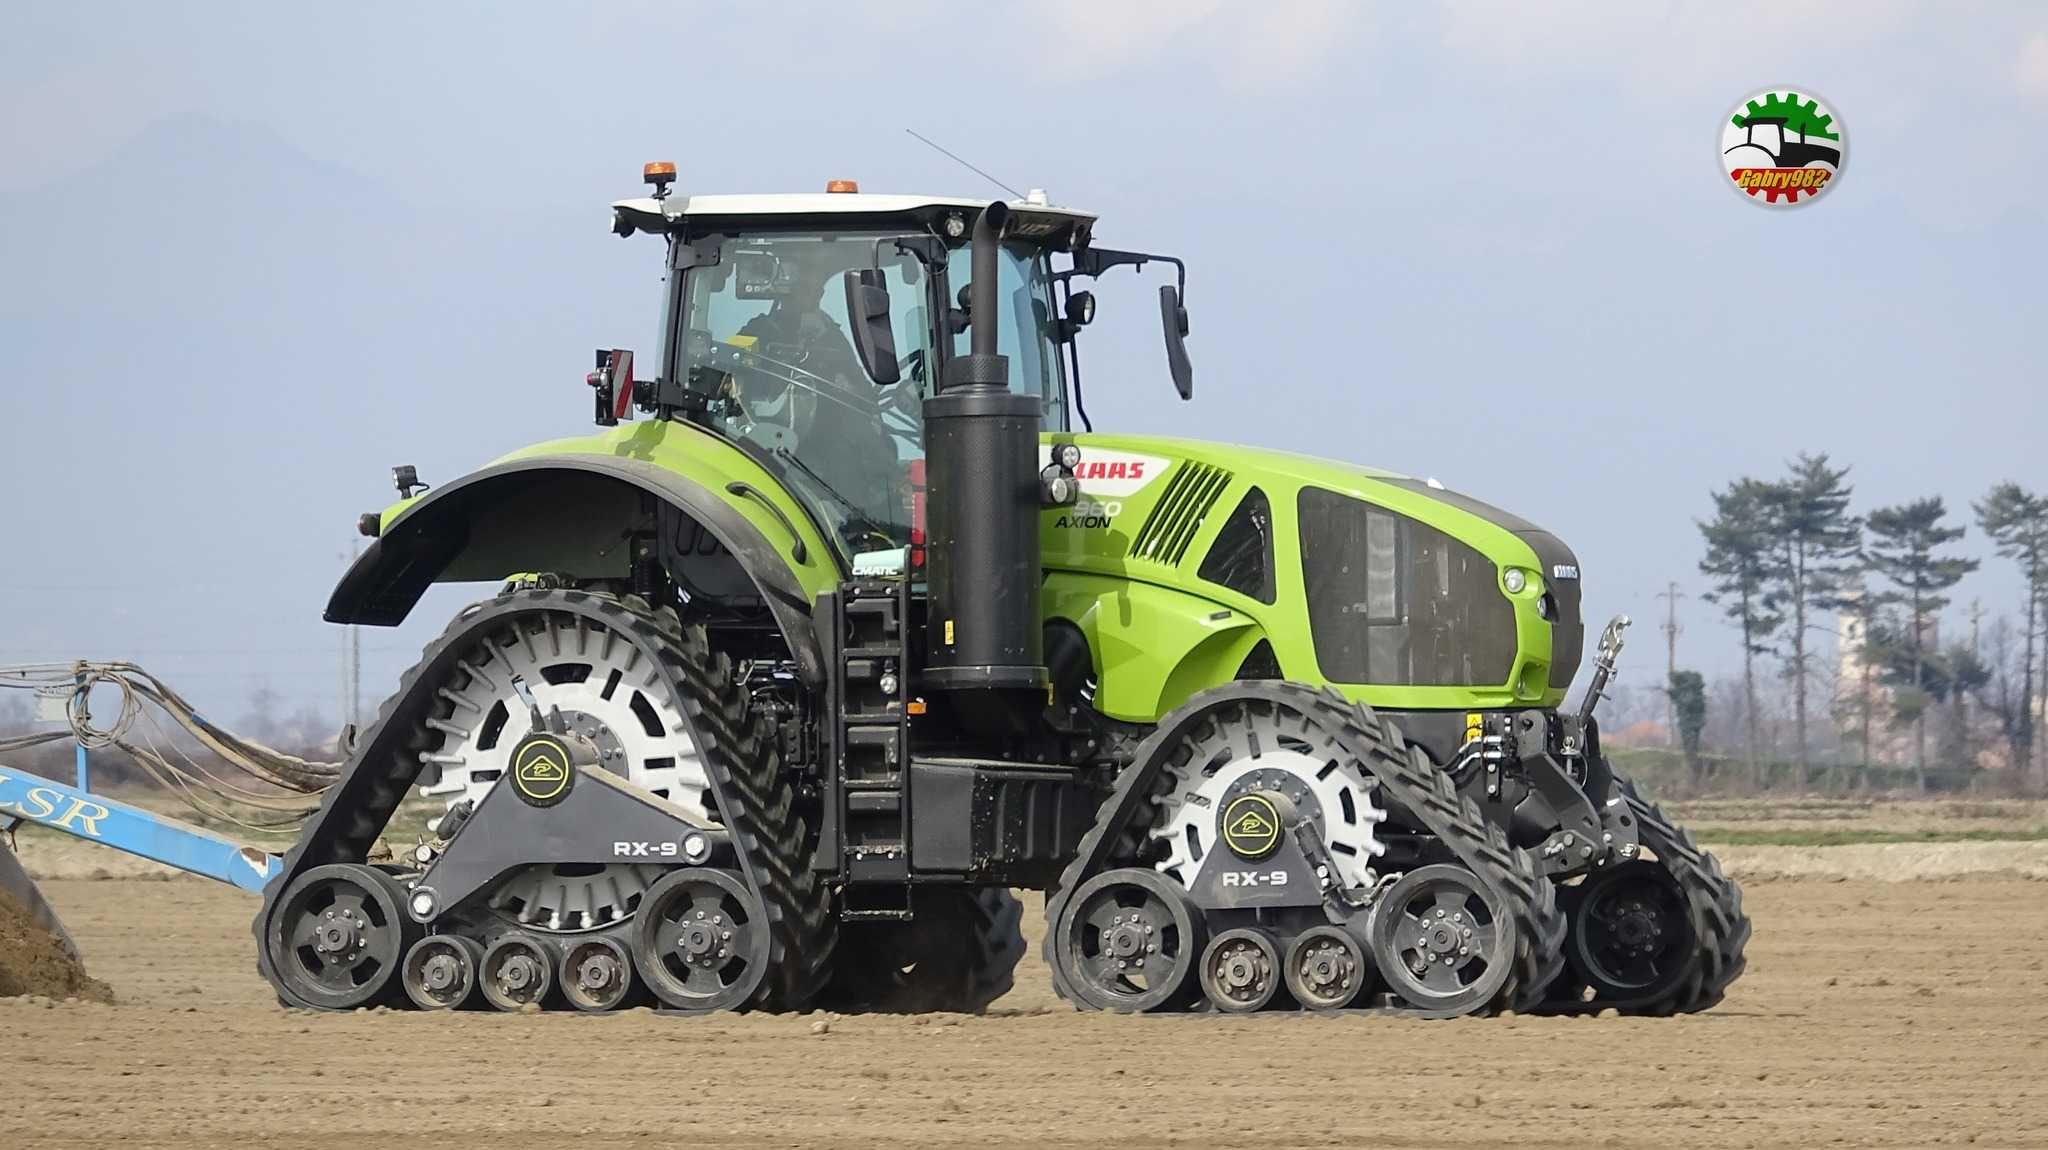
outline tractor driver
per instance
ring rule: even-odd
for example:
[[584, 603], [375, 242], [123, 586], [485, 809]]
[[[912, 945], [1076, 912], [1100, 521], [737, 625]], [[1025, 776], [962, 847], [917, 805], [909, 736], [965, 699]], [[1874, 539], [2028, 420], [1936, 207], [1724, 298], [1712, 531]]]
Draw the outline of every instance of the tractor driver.
[[896, 441], [880, 418], [882, 398], [862, 367], [847, 333], [822, 307], [825, 291], [865, 254], [862, 245], [830, 243], [779, 244], [777, 279], [782, 279], [769, 310], [746, 322], [739, 331], [769, 363], [770, 374], [789, 381], [785, 401], [795, 442], [792, 455], [830, 490], [826, 500], [844, 524], [842, 531], [855, 551], [903, 544], [905, 470], [896, 451]]

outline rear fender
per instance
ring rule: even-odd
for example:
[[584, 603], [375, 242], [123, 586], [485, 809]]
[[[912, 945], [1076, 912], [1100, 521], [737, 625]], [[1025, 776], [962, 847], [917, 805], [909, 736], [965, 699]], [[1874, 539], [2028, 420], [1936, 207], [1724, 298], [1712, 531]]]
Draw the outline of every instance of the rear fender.
[[[515, 572], [564, 572], [581, 579], [627, 578], [632, 572], [634, 540], [654, 534], [662, 561], [700, 593], [723, 599], [756, 599], [768, 607], [806, 683], [821, 683], [823, 663], [809, 614], [814, 595], [839, 580], [834, 553], [808, 519], [779, 516], [769, 521], [774, 537], [754, 520], [766, 516], [758, 501], [718, 490], [654, 462], [621, 456], [577, 453], [526, 456], [492, 465], [427, 493], [386, 515], [381, 534], [350, 568], [331, 595], [324, 616], [330, 622], [390, 626], [402, 622], [430, 584], [501, 579]], [[749, 478], [755, 488], [774, 482], [764, 475]]]

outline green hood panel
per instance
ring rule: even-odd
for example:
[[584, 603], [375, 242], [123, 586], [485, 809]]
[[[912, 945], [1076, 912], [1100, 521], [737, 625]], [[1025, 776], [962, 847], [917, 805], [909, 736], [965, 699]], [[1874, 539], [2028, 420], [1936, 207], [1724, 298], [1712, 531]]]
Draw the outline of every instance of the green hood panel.
[[[1285, 678], [1329, 686], [1385, 709], [1448, 709], [1556, 705], [1578, 661], [1577, 561], [1552, 535], [1517, 517], [1470, 498], [1391, 472], [1272, 450], [1147, 436], [1059, 434], [1042, 437], [1044, 445], [1071, 441], [1082, 449], [1079, 504], [1043, 513], [1042, 549], [1048, 573], [1047, 614], [1079, 622], [1077, 604], [1089, 603], [1096, 623], [1084, 627], [1105, 676], [1139, 673], [1146, 681], [1116, 691], [1105, 682], [1100, 697], [1121, 702], [1156, 695], [1166, 707], [1178, 702], [1165, 680], [1184, 671], [1154, 674], [1139, 665], [1169, 664], [1193, 651], [1187, 638], [1145, 622], [1143, 613], [1124, 610], [1105, 589], [1124, 582], [1172, 590], [1231, 616], [1269, 644]], [[1467, 687], [1337, 683], [1324, 676], [1310, 629], [1296, 501], [1307, 487], [1357, 499], [1431, 527], [1473, 548], [1502, 571], [1520, 569], [1525, 583], [1519, 592], [1497, 589], [1513, 607], [1515, 662], [1501, 682]], [[1240, 503], [1256, 487], [1269, 503], [1274, 602], [1269, 603], [1202, 577], [1202, 562]], [[1202, 636], [1203, 658], [1214, 663], [1222, 650], [1241, 658], [1245, 648], [1217, 644]], [[1555, 628], [1542, 614], [1569, 598], [1569, 617]], [[1229, 680], [1238, 668], [1217, 664], [1203, 673]], [[1119, 651], [1147, 651], [1145, 659], [1112, 659]], [[1116, 672], [1104, 660], [1126, 664]]]

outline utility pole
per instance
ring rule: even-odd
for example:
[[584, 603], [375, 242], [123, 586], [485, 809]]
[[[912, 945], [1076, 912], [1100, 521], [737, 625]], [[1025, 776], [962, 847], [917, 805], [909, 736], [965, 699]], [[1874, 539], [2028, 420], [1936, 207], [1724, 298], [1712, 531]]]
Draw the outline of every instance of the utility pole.
[[1674, 580], [1667, 584], [1667, 589], [1656, 596], [1667, 601], [1667, 620], [1661, 628], [1667, 640], [1667, 678], [1662, 694], [1664, 698], [1667, 733], [1673, 747], [1679, 746], [1673, 701], [1670, 696], [1670, 684], [1676, 669], [1675, 649], [1677, 637], [1681, 630], [1676, 620], [1676, 602], [1685, 597]]

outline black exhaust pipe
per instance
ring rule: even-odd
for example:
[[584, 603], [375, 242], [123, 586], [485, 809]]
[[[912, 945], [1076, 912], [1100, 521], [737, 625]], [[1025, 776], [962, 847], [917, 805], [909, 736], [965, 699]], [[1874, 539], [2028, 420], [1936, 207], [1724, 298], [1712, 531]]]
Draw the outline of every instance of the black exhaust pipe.
[[1008, 358], [998, 353], [1000, 239], [1010, 209], [995, 201], [982, 210], [973, 229], [970, 298], [971, 354], [948, 358], [936, 393], [923, 403], [926, 450], [929, 609], [926, 684], [935, 689], [1042, 690], [1048, 679], [1042, 656], [1040, 528], [1038, 465], [1039, 398], [1010, 392]]

